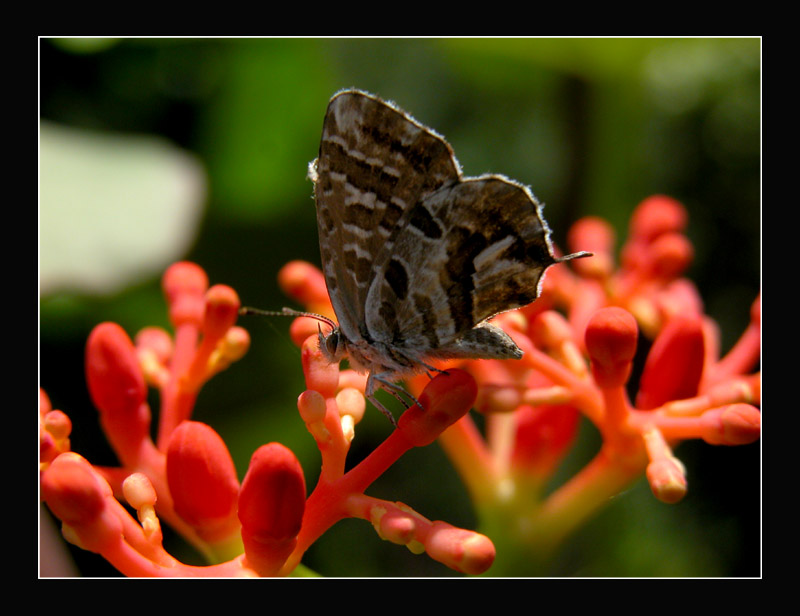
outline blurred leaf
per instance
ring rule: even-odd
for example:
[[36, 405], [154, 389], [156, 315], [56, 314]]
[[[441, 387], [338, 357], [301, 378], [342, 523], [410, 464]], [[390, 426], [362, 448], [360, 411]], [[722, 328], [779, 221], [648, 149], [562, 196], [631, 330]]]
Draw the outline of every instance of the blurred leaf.
[[591, 80], [628, 78], [633, 77], [640, 68], [642, 60], [651, 49], [660, 43], [659, 39], [611, 38], [598, 39], [588, 38], [509, 38], [505, 39], [447, 39], [441, 44], [453, 53], [453, 61], [464, 70], [465, 76], [480, 76], [508, 87], [510, 76], [515, 72], [529, 71], [533, 65], [551, 70], [570, 74]]
[[161, 273], [166, 265], [183, 256], [195, 236], [206, 195], [206, 183], [203, 169], [195, 158], [158, 137], [118, 135], [74, 129], [43, 122], [40, 129], [40, 288], [42, 295], [67, 288], [106, 293], [123, 288], [139, 278]]
[[120, 42], [118, 38], [99, 37], [74, 37], [72, 38], [56, 38], [50, 39], [53, 45], [70, 53], [83, 54], [88, 54], [101, 52], [106, 50]]
[[[224, 205], [224, 213], [235, 218], [250, 220], [268, 217], [275, 212], [296, 206], [299, 199], [304, 199], [312, 212], [311, 185], [306, 178], [306, 164], [316, 157], [322, 120], [329, 96], [334, 92], [316, 72], [320, 70], [319, 55], [316, 42], [308, 40], [245, 40], [232, 43], [228, 48], [225, 78], [219, 94], [207, 109], [199, 132], [201, 144], [214, 180], [214, 203]], [[302, 88], [298, 88], [298, 74], [308, 79]]]

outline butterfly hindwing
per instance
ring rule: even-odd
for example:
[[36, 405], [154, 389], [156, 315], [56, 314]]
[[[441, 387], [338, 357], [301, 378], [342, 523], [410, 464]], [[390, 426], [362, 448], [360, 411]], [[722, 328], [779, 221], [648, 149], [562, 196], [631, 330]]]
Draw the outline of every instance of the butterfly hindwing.
[[[451, 345], [484, 320], [500, 312], [528, 304], [538, 296], [540, 280], [545, 269], [555, 262], [549, 242], [547, 228], [540, 215], [540, 206], [526, 188], [501, 176], [485, 176], [462, 180], [433, 192], [407, 212], [399, 222], [399, 227], [390, 255], [378, 260], [380, 269], [369, 290], [366, 309], [368, 327], [379, 339], [395, 345], [418, 349], [425, 348], [432, 357], [437, 349]], [[476, 343], [486, 339], [486, 331], [480, 331], [468, 336]]]

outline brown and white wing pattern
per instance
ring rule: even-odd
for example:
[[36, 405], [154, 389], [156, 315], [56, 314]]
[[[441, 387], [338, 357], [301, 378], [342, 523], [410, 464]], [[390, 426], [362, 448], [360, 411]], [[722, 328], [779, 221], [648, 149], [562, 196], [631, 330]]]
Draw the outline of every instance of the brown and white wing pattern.
[[425, 195], [446, 184], [458, 181], [459, 173], [451, 148], [441, 137], [414, 121], [399, 109], [363, 92], [350, 90], [338, 93], [330, 101], [324, 122], [319, 158], [312, 164], [322, 264], [332, 303], [345, 338], [354, 341], [364, 336], [366, 297], [374, 277], [377, 256], [391, 245], [392, 238], [403, 215]]
[[427, 369], [426, 358], [460, 357], [481, 358], [520, 358], [523, 354], [506, 333], [486, 322], [492, 315], [531, 303], [538, 297], [543, 274], [550, 265], [585, 254], [555, 258], [540, 205], [528, 188], [500, 175], [464, 178], [450, 145], [440, 136], [392, 104], [363, 92], [348, 89], [332, 97], [325, 117], [319, 156], [309, 168], [315, 187], [320, 246], [324, 275], [340, 327], [321, 342], [332, 360], [345, 353], [355, 367], [369, 371], [366, 396], [388, 414], [372, 395], [378, 386], [397, 392], [394, 382], [411, 373]]

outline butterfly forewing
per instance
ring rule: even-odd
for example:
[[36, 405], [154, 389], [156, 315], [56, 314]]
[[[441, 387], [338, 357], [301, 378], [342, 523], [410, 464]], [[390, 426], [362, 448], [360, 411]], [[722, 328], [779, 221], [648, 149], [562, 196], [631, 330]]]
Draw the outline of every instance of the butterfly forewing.
[[392, 245], [402, 215], [424, 195], [449, 182], [458, 181], [458, 170], [449, 145], [426, 128], [408, 119], [404, 113], [379, 100], [360, 92], [344, 91], [331, 100], [325, 117], [319, 157], [316, 163], [316, 199], [322, 261], [330, 295], [343, 332], [350, 341], [363, 335], [367, 297], [378, 255]]

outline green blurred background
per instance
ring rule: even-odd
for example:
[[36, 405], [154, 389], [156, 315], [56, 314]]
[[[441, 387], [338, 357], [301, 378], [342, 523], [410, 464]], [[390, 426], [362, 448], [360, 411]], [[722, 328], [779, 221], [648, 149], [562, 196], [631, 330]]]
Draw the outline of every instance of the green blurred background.
[[[40, 44], [40, 384], [74, 422], [73, 449], [99, 464], [113, 464], [86, 390], [82, 367], [84, 343], [94, 324], [110, 319], [133, 334], [146, 325], [168, 326], [158, 280], [168, 263], [187, 258], [207, 270], [211, 282], [232, 285], [245, 304], [273, 310], [288, 304], [275, 285], [278, 268], [293, 258], [319, 263], [314, 205], [305, 166], [316, 156], [324, 113], [330, 95], [344, 87], [359, 87], [393, 101], [450, 141], [466, 174], [502, 173], [532, 187], [544, 207], [556, 242], [562, 245], [570, 224], [583, 215], [603, 216], [625, 237], [628, 216], [641, 199], [657, 192], [671, 195], [687, 205], [696, 257], [689, 274], [701, 290], [708, 313], [721, 324], [724, 349], [729, 349], [748, 322], [750, 306], [760, 287], [761, 218], [760, 195], [760, 39], [161, 39], [41, 39]], [[690, 495], [675, 507], [657, 503], [641, 480], [574, 536], [545, 573], [555, 576], [751, 576], [760, 574], [760, 445], [723, 449], [695, 442], [682, 444], [677, 452], [688, 468]], [[278, 440], [297, 453], [312, 489], [320, 459], [296, 412], [295, 397], [304, 389], [298, 352], [288, 339], [288, 320], [251, 318], [242, 323], [252, 334], [252, 348], [243, 360], [212, 380], [200, 394], [194, 418], [214, 426], [230, 446], [241, 478], [256, 447]], [[366, 523], [352, 520], [339, 523], [314, 546], [303, 562], [329, 576], [449, 576], [452, 572], [427, 558], [380, 540]], [[370, 495], [406, 502], [427, 517], [473, 528], [476, 522], [468, 497], [437, 445], [407, 455], [369, 490]], [[386, 436], [390, 426], [379, 413], [369, 412], [359, 428], [350, 458], [354, 464]], [[581, 467], [597, 447], [597, 434], [584, 424], [578, 446], [560, 471], [559, 481]], [[99, 557], [71, 549], [82, 575], [115, 575]], [[188, 560], [197, 558], [170, 541], [169, 548]]]

